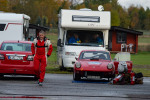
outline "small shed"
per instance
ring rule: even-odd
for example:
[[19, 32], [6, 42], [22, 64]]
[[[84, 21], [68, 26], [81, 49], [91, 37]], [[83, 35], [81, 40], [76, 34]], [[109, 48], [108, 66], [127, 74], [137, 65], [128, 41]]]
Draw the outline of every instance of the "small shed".
[[41, 30], [45, 31], [49, 31], [49, 28], [48, 27], [40, 26], [33, 24], [29, 24], [29, 36], [30, 38], [34, 38], [38, 36], [38, 35]]
[[109, 51], [113, 53], [116, 53], [121, 51], [133, 53], [138, 53], [138, 37], [139, 35], [143, 35], [143, 32], [137, 31], [130, 29], [120, 27], [116, 26], [112, 26], [109, 32], [108, 48]]

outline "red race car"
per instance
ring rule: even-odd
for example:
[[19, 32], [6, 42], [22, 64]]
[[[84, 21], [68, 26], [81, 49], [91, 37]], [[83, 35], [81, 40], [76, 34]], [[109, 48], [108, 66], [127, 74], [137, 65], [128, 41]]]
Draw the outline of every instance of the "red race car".
[[31, 47], [32, 42], [26, 41], [4, 41], [0, 46], [0, 76], [3, 77], [4, 75], [11, 74], [28, 75], [34, 75], [35, 77], [34, 66], [33, 59], [34, 57], [32, 56]]
[[107, 51], [101, 51], [89, 50], [85, 50], [80, 53], [79, 58], [77, 58], [77, 60], [74, 66], [74, 70], [73, 77], [74, 80], [79, 80], [82, 78], [80, 77], [85, 78], [94, 78], [94, 77], [102, 79], [100, 78], [108, 78], [108, 81], [111, 77], [111, 79], [115, 77], [115, 68], [113, 63], [111, 59], [110, 53]]

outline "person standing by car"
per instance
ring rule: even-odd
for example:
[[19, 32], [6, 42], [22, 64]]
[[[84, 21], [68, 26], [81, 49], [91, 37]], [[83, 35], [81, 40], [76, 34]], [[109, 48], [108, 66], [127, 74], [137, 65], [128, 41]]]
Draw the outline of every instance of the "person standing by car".
[[34, 39], [34, 40], [31, 46], [32, 53], [34, 56], [34, 64], [35, 72], [37, 76], [39, 79], [38, 83], [40, 87], [41, 85], [42, 87], [42, 82], [44, 81], [45, 71], [45, 69], [47, 65], [47, 57], [49, 57], [51, 55], [53, 48], [51, 43], [50, 40], [49, 40], [45, 37], [45, 33], [44, 31], [40, 31], [39, 33], [39, 37]]

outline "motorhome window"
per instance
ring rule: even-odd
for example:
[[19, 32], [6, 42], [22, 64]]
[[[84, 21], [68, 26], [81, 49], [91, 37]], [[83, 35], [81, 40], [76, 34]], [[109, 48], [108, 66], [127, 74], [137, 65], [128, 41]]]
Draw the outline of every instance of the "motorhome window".
[[67, 45], [83, 46], [103, 46], [104, 44], [103, 36], [103, 32], [99, 31], [91, 31], [77, 30], [71, 30], [67, 31], [67, 33], [65, 43]]
[[4, 31], [6, 24], [0, 24], [0, 31]]
[[25, 40], [28, 40], [29, 36], [29, 20], [24, 19], [23, 29], [23, 33]]
[[80, 58], [78, 59], [100, 59], [107, 60], [111, 60], [110, 57], [109, 53], [108, 52], [100, 51], [84, 51], [86, 52], [82, 52]]
[[33, 39], [36, 38], [36, 29], [29, 29], [29, 36], [28, 37], [30, 38], [30, 42], [31, 41], [35, 40]]
[[126, 42], [127, 38], [126, 40], [127, 34], [122, 32], [117, 32], [117, 43], [126, 43]]
[[83, 22], [100, 22], [100, 17], [96, 16], [81, 16], [73, 15], [72, 17], [72, 21]]

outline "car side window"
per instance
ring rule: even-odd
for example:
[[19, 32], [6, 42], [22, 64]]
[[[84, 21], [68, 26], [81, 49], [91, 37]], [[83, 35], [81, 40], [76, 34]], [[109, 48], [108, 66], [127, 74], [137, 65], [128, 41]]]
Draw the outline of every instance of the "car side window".
[[0, 24], [0, 31], [4, 31], [6, 24]]

